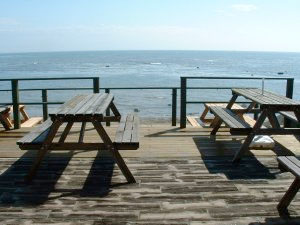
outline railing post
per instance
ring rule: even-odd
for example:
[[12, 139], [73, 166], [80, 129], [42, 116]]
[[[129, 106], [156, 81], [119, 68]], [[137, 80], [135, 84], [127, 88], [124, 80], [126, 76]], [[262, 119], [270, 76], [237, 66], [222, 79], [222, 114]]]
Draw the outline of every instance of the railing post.
[[[106, 111], [106, 116], [110, 116], [110, 110], [109, 107]], [[105, 91], [105, 93], [110, 93], [110, 89], [106, 88]], [[108, 120], [106, 123], [106, 126], [110, 126], [110, 122]]]
[[290, 98], [291, 100], [293, 97], [293, 90], [294, 82], [294, 78], [289, 78], [287, 79], [286, 92], [286, 97]]
[[180, 99], [181, 97], [180, 114], [180, 128], [186, 128], [186, 89], [187, 81], [186, 83], [187, 79], [185, 77], [181, 77], [181, 94]]
[[43, 109], [43, 119], [45, 122], [48, 118], [48, 105], [47, 101], [48, 103], [47, 93], [47, 89], [43, 89], [42, 91], [42, 95]]
[[173, 88], [172, 91], [172, 126], [176, 126], [177, 108], [177, 88]]
[[19, 93], [18, 80], [16, 79], [12, 79], [11, 82], [12, 89], [12, 93], [13, 111], [14, 125], [14, 129], [19, 129], [20, 127], [20, 120], [19, 103]]
[[[286, 90], [286, 97], [290, 98], [291, 100], [293, 97], [293, 92], [294, 82], [294, 78], [289, 78], [287, 79]], [[291, 121], [286, 118], [284, 118], [284, 126], [287, 127], [291, 127]]]
[[100, 84], [99, 81], [99, 77], [95, 77], [97, 78], [93, 78], [93, 93], [99, 93]]

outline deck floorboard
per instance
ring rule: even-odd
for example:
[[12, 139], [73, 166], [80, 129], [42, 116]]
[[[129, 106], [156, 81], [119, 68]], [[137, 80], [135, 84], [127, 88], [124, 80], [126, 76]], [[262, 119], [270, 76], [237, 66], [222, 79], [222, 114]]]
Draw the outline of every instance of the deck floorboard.
[[[231, 160], [232, 156], [240, 147], [243, 137], [232, 138], [227, 129], [222, 128], [216, 140], [209, 139], [210, 128], [191, 128], [181, 129], [165, 125], [140, 125], [140, 149], [132, 151], [120, 151], [137, 181], [137, 184], [127, 184], [118, 167], [112, 160], [107, 151], [71, 152], [51, 152], [48, 157], [44, 160], [35, 180], [32, 184], [25, 185], [22, 180], [30, 167], [34, 151], [20, 151], [15, 142], [32, 129], [24, 128], [0, 133], [0, 224], [98, 224], [133, 224], [239, 224], [300, 224], [300, 196], [296, 196], [289, 208], [290, 217], [282, 217], [277, 213], [276, 205], [294, 178], [292, 174], [279, 172], [275, 155], [285, 155], [290, 154], [300, 155], [300, 143], [294, 136], [274, 136], [276, 144], [275, 150], [252, 150], [247, 157], [243, 158], [239, 166], [232, 165]], [[84, 141], [96, 142], [98, 134], [88, 125]], [[78, 141], [80, 126], [75, 124], [69, 140]], [[112, 134], [117, 126], [112, 126], [109, 130]]]

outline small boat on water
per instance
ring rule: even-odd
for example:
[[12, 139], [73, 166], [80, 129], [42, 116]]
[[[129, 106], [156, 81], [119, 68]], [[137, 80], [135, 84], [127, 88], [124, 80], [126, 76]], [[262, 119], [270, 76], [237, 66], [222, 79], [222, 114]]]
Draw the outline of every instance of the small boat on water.
[[285, 72], [279, 72], [276, 74], [281, 75], [285, 74], [283, 73]]

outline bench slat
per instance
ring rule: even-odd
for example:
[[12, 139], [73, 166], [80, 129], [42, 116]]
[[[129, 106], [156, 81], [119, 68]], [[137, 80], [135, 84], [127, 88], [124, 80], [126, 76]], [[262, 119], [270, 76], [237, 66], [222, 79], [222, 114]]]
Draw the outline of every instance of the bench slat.
[[278, 113], [285, 117], [297, 123], [299, 123], [294, 113], [295, 112], [281, 111]]
[[122, 143], [131, 142], [132, 133], [133, 127], [133, 118], [134, 118], [132, 114], [129, 114], [127, 117], [126, 125], [125, 127], [124, 134], [122, 139]]
[[139, 117], [136, 115], [134, 115], [133, 129], [132, 134], [132, 142], [136, 143], [139, 142], [139, 125], [140, 127], [139, 123], [140, 125]]
[[283, 156], [281, 156], [277, 158], [278, 162], [294, 175], [299, 178], [300, 178], [300, 162], [296, 157], [292, 156], [287, 156], [289, 157]]
[[52, 121], [49, 119], [43, 123], [28, 134], [26, 135], [18, 141], [17, 142], [18, 145], [31, 144], [29, 143], [36, 142], [42, 142], [45, 137], [46, 137], [47, 133], [49, 130], [52, 124]]
[[235, 114], [229, 109], [223, 108], [218, 106], [214, 106], [209, 109], [213, 112], [212, 113], [221, 118], [221, 119], [225, 124], [231, 128], [251, 128], [251, 126], [240, 118], [240, 117]]
[[132, 114], [128, 114], [126, 117], [122, 117], [120, 124], [117, 130], [114, 143], [118, 148], [119, 149], [125, 148], [126, 149], [137, 149], [139, 146], [139, 128], [138, 130], [139, 124], [139, 119], [137, 115], [133, 113]]

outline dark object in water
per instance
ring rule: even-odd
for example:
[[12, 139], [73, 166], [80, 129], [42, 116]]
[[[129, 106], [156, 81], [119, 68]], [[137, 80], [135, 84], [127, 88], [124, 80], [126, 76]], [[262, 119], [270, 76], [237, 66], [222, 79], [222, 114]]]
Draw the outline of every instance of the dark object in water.
[[285, 72], [279, 72], [276, 74], [281, 75], [285, 74], [283, 73]]
[[108, 65], [104, 66], [107, 67], [111, 67]]
[[135, 108], [134, 111], [135, 112], [139, 112], [139, 109]]

